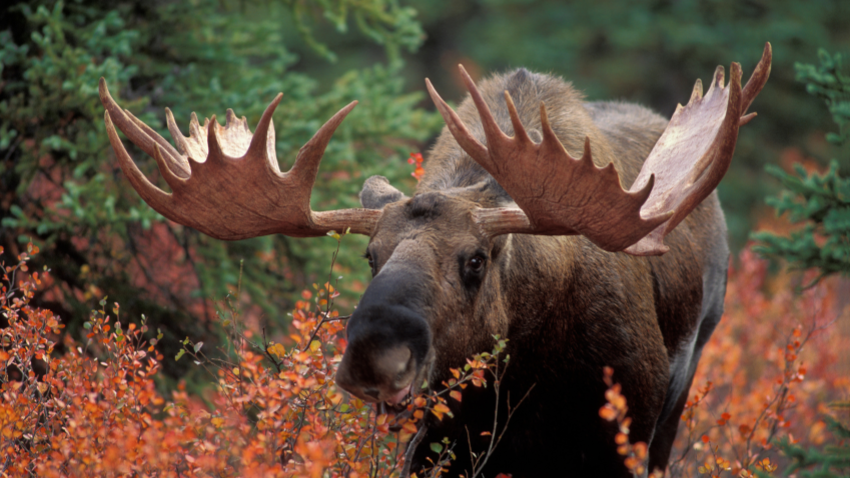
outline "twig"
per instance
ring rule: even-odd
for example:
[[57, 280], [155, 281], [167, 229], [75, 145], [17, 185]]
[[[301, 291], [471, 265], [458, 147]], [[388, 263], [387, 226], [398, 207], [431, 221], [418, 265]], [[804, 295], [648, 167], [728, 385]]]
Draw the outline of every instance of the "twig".
[[280, 364], [268, 351], [268, 342], [266, 338], [266, 330], [263, 326], [262, 331], [263, 349], [264, 353], [269, 359], [275, 367], [278, 373], [282, 372]]
[[[302, 352], [306, 351], [317, 335], [323, 324], [330, 321], [330, 309], [333, 303], [332, 294], [329, 288], [331, 287], [326, 287], [327, 295], [326, 308], [325, 312], [318, 310], [322, 317], [311, 334], [310, 338], [306, 343]], [[333, 273], [333, 268], [341, 246], [341, 238], [345, 233], [339, 235], [336, 248], [333, 254], [329, 270], [328, 281], [325, 283], [329, 286], [331, 282]]]
[[306, 343], [302, 351], [303, 352], [307, 350], [317, 335], [323, 325], [332, 321], [345, 320], [349, 319], [350, 315], [348, 316], [331, 318], [326, 312], [318, 311], [322, 318], [313, 330], [309, 339]]
[[410, 470], [414, 452], [423, 439], [427, 431], [427, 425], [423, 424], [421, 426], [409, 443], [404, 455], [405, 464], [402, 469], [401, 477], [405, 478], [410, 476]]

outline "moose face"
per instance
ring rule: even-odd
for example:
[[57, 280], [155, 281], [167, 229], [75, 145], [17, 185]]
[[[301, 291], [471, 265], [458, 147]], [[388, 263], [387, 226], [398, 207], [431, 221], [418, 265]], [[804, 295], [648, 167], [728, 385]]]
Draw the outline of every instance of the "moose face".
[[348, 346], [337, 373], [337, 382], [342, 388], [367, 401], [387, 402], [390, 406], [402, 403], [425, 382], [438, 383], [445, 378], [449, 367], [461, 365], [466, 357], [486, 349], [490, 344], [492, 334], [505, 333], [494, 318], [504, 314], [485, 313], [488, 291], [499, 275], [495, 265], [502, 240], [489, 238], [480, 231], [471, 213], [479, 205], [464, 197], [465, 190], [459, 189], [454, 194], [443, 192], [428, 192], [386, 205], [365, 254], [374, 277], [347, 326]]

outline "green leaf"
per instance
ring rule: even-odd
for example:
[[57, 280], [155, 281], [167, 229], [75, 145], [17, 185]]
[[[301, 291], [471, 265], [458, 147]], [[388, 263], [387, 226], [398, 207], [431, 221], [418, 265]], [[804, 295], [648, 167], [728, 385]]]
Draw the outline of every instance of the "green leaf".
[[434, 442], [430, 444], [430, 449], [434, 452], [438, 454], [442, 453], [444, 449], [443, 445], [439, 443]]

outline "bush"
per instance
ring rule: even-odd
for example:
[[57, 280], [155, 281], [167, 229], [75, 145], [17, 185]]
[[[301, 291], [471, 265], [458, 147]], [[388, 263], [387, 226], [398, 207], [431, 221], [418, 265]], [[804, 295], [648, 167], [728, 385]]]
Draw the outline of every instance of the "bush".
[[823, 422], [824, 404], [850, 393], [850, 383], [839, 351], [846, 349], [849, 337], [846, 330], [836, 326], [836, 317], [846, 314], [838, 298], [840, 283], [835, 280], [812, 287], [801, 294], [793, 293], [795, 286], [812, 279], [813, 274], [781, 274], [773, 278], [767, 277], [767, 262], [759, 259], [748, 249], [741, 254], [739, 267], [730, 273], [724, 316], [704, 350], [694, 382], [694, 391], [683, 415], [684, 429], [680, 431], [672, 456], [671, 472], [675, 476], [692, 476], [701, 471], [714, 476], [753, 476], [758, 471], [766, 472], [789, 465], [776, 449], [776, 440], [782, 436], [795, 443], [821, 444], [831, 441]]
[[[212, 377], [216, 387], [201, 396], [190, 395], [182, 384], [166, 398], [157, 391], [156, 383], [164, 357], [156, 350], [163, 333], [152, 334], [143, 315], [139, 324], [121, 325], [119, 304], [114, 303], [110, 315], [105, 298], [85, 323], [85, 343], [77, 343], [66, 334], [60, 336], [67, 353], [55, 354], [55, 345], [63, 327], [51, 312], [29, 304], [39, 286], [52, 275], [49, 270], [28, 274], [28, 264], [39, 251], [31, 244], [14, 265], [0, 264], [5, 269], [0, 298], [0, 309], [10, 325], [2, 330], [0, 357], [0, 447], [6, 454], [0, 476], [285, 476], [398, 476], [404, 463], [403, 448], [417, 431], [416, 423], [428, 412], [440, 419], [450, 412], [445, 400], [462, 400], [460, 391], [469, 386], [486, 386], [487, 374], [498, 374], [504, 341], [499, 341], [496, 350], [473, 357], [439, 393], [420, 394], [401, 415], [389, 416], [356, 398], [345, 399], [332, 380], [346, 343], [339, 335], [345, 322], [331, 306], [338, 293], [330, 283], [303, 293], [292, 314], [292, 328], [287, 348], [279, 343], [254, 340], [257, 332], [245, 327], [235, 310], [223, 315], [222, 325], [231, 335], [227, 348], [206, 354], [203, 343], [185, 339], [175, 361], [187, 356]], [[435, 442], [431, 448], [439, 448], [441, 458], [430, 473], [437, 477], [452, 453], [449, 447]]]
[[[304, 292], [293, 311], [290, 336], [268, 342], [262, 329], [243, 321], [237, 311], [225, 308], [219, 320], [231, 339], [220, 351], [186, 338], [176, 360], [190, 359], [211, 378], [215, 386], [199, 396], [188, 393], [183, 385], [164, 396], [155, 386], [165, 358], [157, 349], [163, 334], [153, 332], [143, 316], [138, 324], [121, 325], [118, 303], [108, 310], [106, 298], [85, 324], [83, 343], [72, 340], [52, 313], [29, 303], [39, 287], [53, 275], [49, 270], [31, 272], [28, 265], [39, 251], [33, 245], [13, 265], [5, 265], [0, 310], [10, 325], [2, 330], [0, 357], [0, 447], [6, 455], [0, 475], [75, 476], [398, 476], [403, 465], [404, 447], [416, 431], [416, 422], [429, 412], [440, 418], [449, 412], [444, 400], [460, 400], [466, 385], [482, 386], [498, 377], [501, 347], [471, 359], [442, 393], [419, 396], [404, 413], [391, 417], [354, 398], [348, 400], [333, 386], [334, 371], [346, 344], [340, 336], [346, 317], [340, 317], [331, 304], [339, 292], [329, 283]], [[799, 298], [788, 292], [790, 284], [804, 280], [798, 275], [783, 275], [767, 281], [767, 264], [748, 251], [741, 256], [741, 266], [731, 273], [725, 316], [705, 350], [695, 382], [697, 390], [686, 409], [670, 469], [671, 476], [740, 476], [788, 465], [772, 444], [781, 436], [796, 446], [838, 443], [827, 431], [823, 404], [850, 391], [850, 380], [838, 369], [837, 351], [847, 346], [849, 337], [830, 320], [836, 309], [836, 281], [826, 281], [809, 289]], [[442, 455], [429, 474], [437, 477], [452, 455], [450, 442], [428, 444]], [[645, 445], [636, 444], [622, 450], [636, 470], [645, 456]], [[609, 390], [608, 398], [615, 406], [613, 417], [628, 420], [617, 392]], [[67, 352], [59, 355], [55, 348], [59, 339]]]

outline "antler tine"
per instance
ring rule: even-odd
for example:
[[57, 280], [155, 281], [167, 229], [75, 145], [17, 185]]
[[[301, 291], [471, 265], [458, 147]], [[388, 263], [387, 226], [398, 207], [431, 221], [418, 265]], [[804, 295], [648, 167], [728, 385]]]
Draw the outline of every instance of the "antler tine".
[[353, 101], [341, 109], [322, 126], [307, 143], [302, 146], [289, 173], [303, 179], [304, 183], [309, 182], [311, 188], [316, 177], [320, 161], [331, 138], [335, 131], [345, 118], [354, 108], [359, 102]]
[[158, 144], [154, 144], [154, 158], [157, 163], [160, 172], [168, 185], [174, 190], [180, 188], [185, 183], [186, 179], [181, 178], [174, 173], [163, 156], [160, 148]]
[[703, 85], [701, 79], [698, 78], [695, 83], [692, 92], [692, 94], [689, 100], [689, 104], [692, 101], [697, 100], [703, 97]]
[[474, 137], [457, 114], [441, 97], [437, 92], [428, 78], [425, 81], [428, 92], [445, 122], [447, 127], [463, 150], [477, 161], [486, 161], [488, 157], [488, 153], [487, 148]]
[[[510, 138], [501, 129], [496, 122], [489, 107], [486, 103], [474, 82], [461, 63], [458, 66], [461, 77], [478, 111], [487, 143], [487, 149], [503, 147]], [[475, 158], [480, 164], [481, 160], [488, 162], [489, 155], [484, 158]], [[498, 163], [490, 162], [492, 168], [499, 168]]]
[[[225, 163], [225, 155], [218, 134], [219, 125], [215, 114], [211, 116], [207, 129], [207, 134], [208, 154], [205, 162], [191, 163], [190, 164], [199, 168], [208, 166], [209, 167], [222, 167]], [[195, 169], [193, 167], [193, 174], [195, 173]], [[252, 156], [246, 156], [249, 158]]]
[[167, 161], [180, 169], [179, 153], [161, 136], [130, 113], [122, 109], [112, 98], [107, 86], [105, 79], [101, 78], [98, 86], [101, 102], [109, 113], [114, 125], [128, 136], [132, 142], [138, 146], [147, 154], [153, 156], [154, 152], [154, 144], [159, 144], [164, 150]]
[[[179, 153], [189, 156], [193, 155], [190, 151], [190, 147], [191, 147], [186, 139], [182, 134], [175, 122], [173, 114], [169, 107], [165, 107], [166, 117], [166, 123], [170, 133], [177, 146]], [[185, 173], [188, 178], [188, 172]]]
[[104, 112], [104, 120], [109, 140], [115, 152], [122, 170], [141, 197], [154, 209], [161, 214], [170, 217], [168, 213], [171, 209], [172, 205], [172, 199], [171, 195], [161, 190], [151, 183], [147, 178], [138, 168], [127, 152], [119, 138], [110, 114], [108, 110]]
[[[265, 164], [271, 167], [273, 171], [279, 173], [280, 171], [275, 152], [274, 135], [272, 116], [283, 97], [283, 93], [278, 93], [264, 111], [254, 132], [246, 156], [250, 158], [259, 158], [264, 159]], [[247, 120], [245, 126], [247, 132]]]
[[505, 90], [504, 95], [505, 101], [508, 109], [514, 132], [514, 136], [515, 140], [522, 143], [531, 142], [531, 140], [525, 128], [522, 124], [515, 105], [509, 92]]
[[752, 120], [758, 114], [754, 112], [744, 115], [749, 108], [752, 102], [762, 89], [768, 80], [771, 71], [772, 57], [772, 45], [767, 41], [761, 58], [742, 91], [742, 104], [741, 109], [742, 117], [739, 126], [742, 126]]
[[[278, 95], [265, 110], [254, 134], [250, 133], [245, 118], [239, 119], [232, 110], [227, 110], [225, 126], [221, 126], [214, 115], [201, 129], [193, 112], [190, 124], [190, 137], [183, 137], [170, 111], [166, 112], [168, 127], [182, 153], [177, 151], [153, 130], [117, 105], [108, 93], [105, 81], [101, 79], [101, 98], [106, 108], [105, 121], [110, 140], [123, 170], [144, 200], [167, 218], [220, 239], [235, 240], [276, 233], [297, 237], [321, 236], [332, 230], [369, 234], [381, 213], [377, 210], [348, 209], [315, 213], [310, 208], [310, 194], [322, 155], [333, 133], [357, 102], [345, 106], [327, 122], [300, 151], [290, 172], [281, 173], [275, 155], [272, 116], [282, 97]], [[125, 149], [115, 129], [115, 124], [136, 144], [155, 159], [163, 176], [173, 192], [169, 195], [157, 188], [142, 174]]]

